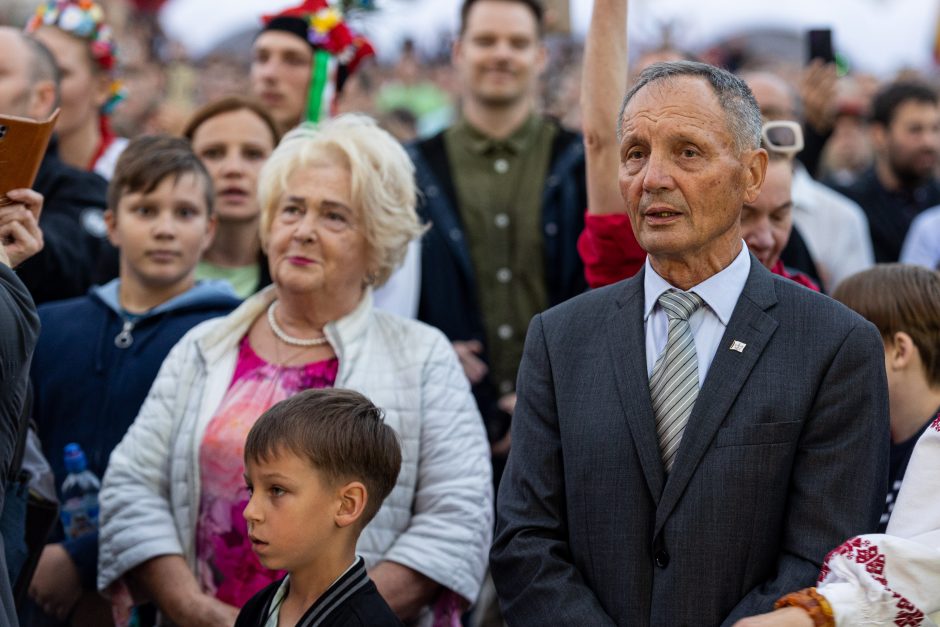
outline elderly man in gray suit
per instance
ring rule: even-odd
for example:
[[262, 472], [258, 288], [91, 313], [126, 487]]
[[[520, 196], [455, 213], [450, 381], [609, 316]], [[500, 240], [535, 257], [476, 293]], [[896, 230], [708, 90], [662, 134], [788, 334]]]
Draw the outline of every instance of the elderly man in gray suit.
[[886, 489], [888, 415], [882, 341], [874, 327], [836, 302], [771, 274], [750, 255], [738, 231], [742, 205], [756, 200], [764, 178], [768, 155], [761, 147], [761, 114], [748, 87], [733, 75], [703, 63], [679, 62], [652, 65], [626, 94], [620, 118], [620, 190], [638, 240], [649, 255], [644, 268], [635, 278], [579, 296], [532, 319], [519, 376], [509, 464], [501, 485], [491, 571], [509, 625], [719, 625], [768, 610], [784, 594], [813, 584], [825, 554], [847, 538], [876, 528]]

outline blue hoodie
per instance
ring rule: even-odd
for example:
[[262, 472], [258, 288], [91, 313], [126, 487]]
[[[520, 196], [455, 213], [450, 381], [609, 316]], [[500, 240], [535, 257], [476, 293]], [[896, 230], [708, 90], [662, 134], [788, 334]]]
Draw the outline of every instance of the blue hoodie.
[[[204, 320], [227, 314], [241, 303], [224, 281], [199, 282], [193, 288], [141, 315], [128, 316], [120, 307], [118, 296], [119, 279], [94, 288], [86, 296], [47, 304], [40, 307], [41, 332], [32, 362], [31, 377], [35, 397], [33, 415], [44, 453], [54, 472], [57, 486], [61, 487], [65, 477], [63, 447], [70, 442], [79, 442], [86, 456], [89, 469], [99, 477], [103, 476], [110, 454], [136, 417], [166, 355], [185, 333]], [[85, 589], [94, 590], [97, 559], [97, 533], [63, 543], [77, 566]], [[62, 541], [62, 531], [60, 525], [52, 541]]]

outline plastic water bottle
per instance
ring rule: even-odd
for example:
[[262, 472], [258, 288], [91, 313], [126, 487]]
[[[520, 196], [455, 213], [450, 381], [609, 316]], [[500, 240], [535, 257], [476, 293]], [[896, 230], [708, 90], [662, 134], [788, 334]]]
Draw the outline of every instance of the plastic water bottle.
[[69, 443], [64, 450], [65, 467], [68, 473], [62, 485], [62, 497], [61, 518], [65, 534], [69, 540], [97, 530], [98, 525], [98, 495], [100, 488], [100, 480], [88, 469], [85, 455], [78, 443]]

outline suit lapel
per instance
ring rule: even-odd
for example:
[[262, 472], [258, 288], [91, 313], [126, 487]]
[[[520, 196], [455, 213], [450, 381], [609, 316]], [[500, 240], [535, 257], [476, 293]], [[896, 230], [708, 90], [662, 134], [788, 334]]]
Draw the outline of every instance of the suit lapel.
[[637, 453], [653, 500], [658, 503], [662, 493], [665, 476], [662, 460], [660, 456], [646, 370], [644, 315], [643, 269], [636, 276], [624, 282], [624, 289], [616, 300], [616, 307], [608, 319], [606, 332], [612, 369], [614, 373], [622, 410], [630, 429]]
[[[778, 325], [777, 321], [765, 312], [776, 300], [772, 275], [752, 256], [749, 276], [716, 352], [684, 433], [673, 469], [669, 476], [657, 510], [655, 533], [659, 531], [676, 505], [731, 407]], [[735, 340], [745, 345], [742, 351], [730, 349]]]

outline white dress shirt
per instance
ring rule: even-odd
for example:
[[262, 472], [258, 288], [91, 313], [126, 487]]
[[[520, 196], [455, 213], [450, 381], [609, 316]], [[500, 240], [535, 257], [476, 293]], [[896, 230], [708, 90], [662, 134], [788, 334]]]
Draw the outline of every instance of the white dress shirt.
[[[735, 259], [723, 270], [687, 291], [696, 293], [705, 303], [689, 319], [696, 349], [700, 387], [705, 380], [712, 361], [731, 316], [748, 278], [751, 262], [750, 252], [742, 239], [742, 249]], [[644, 278], [645, 311], [644, 318], [648, 377], [652, 374], [656, 360], [665, 348], [668, 335], [668, 316], [658, 302], [659, 295], [670, 289], [677, 289], [655, 272], [647, 256]]]
[[837, 625], [890, 625], [901, 624], [929, 626], [940, 624], [940, 502], [936, 497], [940, 488], [940, 417], [918, 439], [906, 471], [896, 505], [891, 515], [885, 534], [869, 534], [850, 539], [827, 556], [822, 580], [817, 589], [830, 602]]
[[831, 293], [839, 282], [851, 275], [874, 265], [874, 256], [868, 222], [864, 212], [854, 201], [814, 180], [798, 161], [795, 167], [792, 187], [793, 221], [803, 238], [820, 274], [825, 290]]
[[373, 291], [374, 306], [385, 311], [410, 319], [416, 319], [418, 310], [420, 293], [421, 263], [421, 241], [418, 237], [410, 243], [403, 264], [395, 270], [387, 282]]

